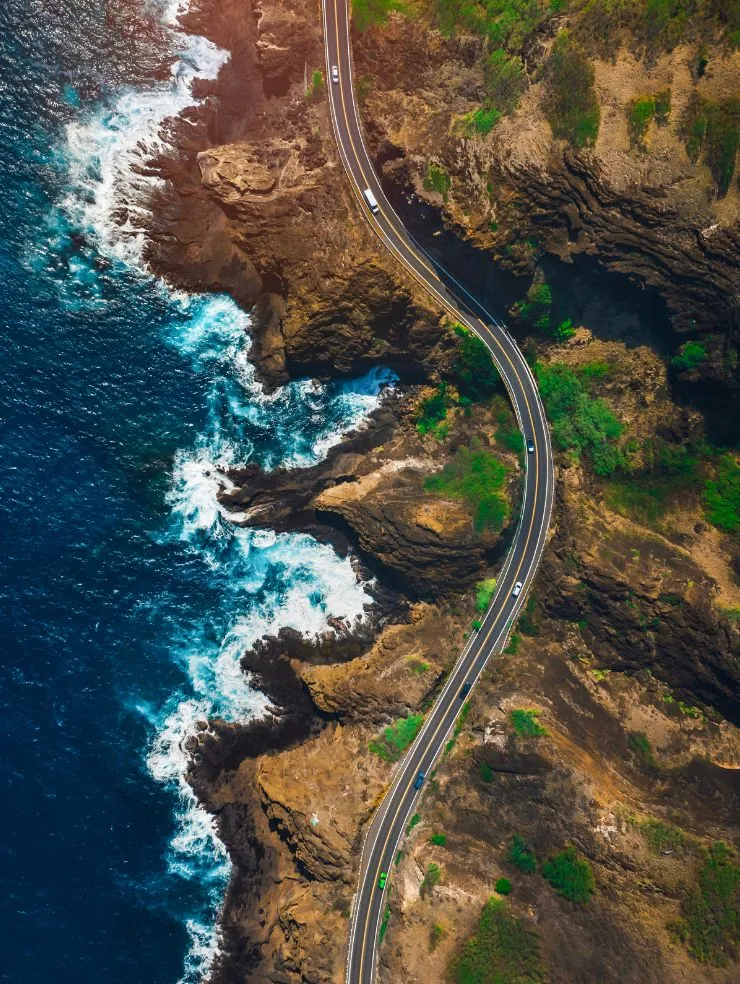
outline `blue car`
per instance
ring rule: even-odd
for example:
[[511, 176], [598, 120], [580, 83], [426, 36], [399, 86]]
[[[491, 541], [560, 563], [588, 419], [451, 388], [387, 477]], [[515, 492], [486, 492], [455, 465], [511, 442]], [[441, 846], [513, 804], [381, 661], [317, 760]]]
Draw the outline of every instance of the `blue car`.
[[414, 789], [418, 790], [421, 788], [425, 779], [425, 773], [419, 772], [416, 779], [414, 783]]

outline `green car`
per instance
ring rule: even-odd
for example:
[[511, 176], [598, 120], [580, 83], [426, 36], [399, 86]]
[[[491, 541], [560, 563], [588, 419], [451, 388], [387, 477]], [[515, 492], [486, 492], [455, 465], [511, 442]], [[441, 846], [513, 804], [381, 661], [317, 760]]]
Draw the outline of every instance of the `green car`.
[[385, 887], [387, 879], [387, 872], [381, 872], [379, 877], [378, 884], [378, 888], [382, 890]]

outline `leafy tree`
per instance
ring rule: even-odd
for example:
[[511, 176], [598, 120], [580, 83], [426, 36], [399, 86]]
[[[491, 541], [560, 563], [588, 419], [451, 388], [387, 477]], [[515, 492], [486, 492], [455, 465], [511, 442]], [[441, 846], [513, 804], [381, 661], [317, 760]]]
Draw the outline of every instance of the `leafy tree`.
[[499, 894], [505, 896], [510, 894], [512, 886], [510, 880], [504, 877], [500, 877], [495, 884], [495, 891]]
[[462, 325], [456, 324], [453, 329], [459, 339], [453, 371], [455, 382], [461, 395], [475, 402], [480, 402], [489, 398], [500, 388], [500, 377], [488, 348], [482, 340]]
[[700, 342], [694, 341], [689, 341], [681, 346], [677, 355], [672, 358], [671, 365], [679, 371], [690, 371], [696, 368], [707, 359], [707, 350]]
[[707, 518], [717, 527], [729, 533], [740, 533], [740, 466], [735, 458], [730, 454], [725, 454], [720, 458], [714, 478], [706, 483], [704, 498]]
[[537, 869], [537, 860], [536, 855], [532, 851], [528, 849], [525, 840], [519, 834], [515, 834], [510, 841], [506, 859], [521, 871], [527, 873], [534, 873]]

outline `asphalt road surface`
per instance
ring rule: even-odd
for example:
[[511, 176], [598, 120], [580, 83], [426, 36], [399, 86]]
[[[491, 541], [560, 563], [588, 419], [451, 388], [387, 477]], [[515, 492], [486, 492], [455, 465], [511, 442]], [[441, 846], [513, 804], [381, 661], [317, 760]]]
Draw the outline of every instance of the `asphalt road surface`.
[[[388, 885], [392, 880], [395, 854], [421, 793], [414, 785], [420, 772], [428, 776], [444, 747], [464, 702], [459, 693], [466, 682], [474, 686], [490, 657], [503, 649], [510, 629], [521, 608], [544, 549], [552, 508], [554, 478], [549, 429], [533, 375], [519, 348], [503, 326], [414, 242], [386, 199], [366, 149], [354, 97], [347, 0], [322, 0], [323, 6], [327, 88], [333, 126], [342, 162], [367, 220], [387, 248], [428, 291], [446, 313], [478, 334], [489, 348], [508, 391], [524, 440], [534, 442], [534, 452], [525, 454], [525, 475], [521, 517], [493, 597], [479, 631], [471, 637], [409, 751], [398, 767], [388, 791], [369, 828], [363, 849], [359, 885], [353, 904], [347, 963], [347, 984], [371, 984], [374, 976], [379, 930], [386, 903], [386, 890], [377, 887], [381, 872], [388, 872]], [[361, 193], [369, 188], [377, 201], [378, 211], [372, 211]], [[517, 581], [524, 587], [516, 598], [512, 593]], [[332, 82], [332, 66], [338, 68], [339, 82]]]

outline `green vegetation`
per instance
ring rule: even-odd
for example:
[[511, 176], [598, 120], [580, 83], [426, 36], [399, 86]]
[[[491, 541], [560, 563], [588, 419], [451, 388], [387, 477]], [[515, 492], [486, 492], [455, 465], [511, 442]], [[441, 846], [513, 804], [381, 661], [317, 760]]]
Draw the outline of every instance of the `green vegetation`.
[[706, 360], [707, 356], [706, 348], [700, 342], [694, 341], [689, 341], [681, 346], [678, 353], [671, 360], [671, 365], [680, 372], [693, 370]]
[[715, 476], [707, 482], [704, 491], [704, 501], [707, 519], [720, 529], [726, 532], [736, 534], [740, 532], [740, 465], [734, 456], [728, 453], [721, 456], [717, 464]]
[[418, 431], [421, 436], [431, 432], [438, 436], [442, 434], [441, 424], [445, 421], [450, 401], [447, 392], [447, 387], [446, 383], [441, 383], [432, 395], [421, 401], [418, 410], [416, 425]]
[[369, 743], [369, 750], [384, 760], [390, 762], [396, 762], [413, 741], [423, 722], [423, 714], [409, 716], [396, 722], [383, 730], [381, 734]]
[[453, 329], [460, 341], [458, 345], [453, 370], [454, 381], [461, 396], [473, 402], [480, 402], [489, 399], [500, 387], [500, 377], [489, 350], [482, 340], [462, 325], [456, 324]]
[[654, 98], [654, 111], [656, 123], [660, 126], [665, 126], [670, 115], [671, 105], [671, 97], [670, 90], [665, 90], [656, 94]]
[[457, 719], [453, 732], [453, 737], [457, 738], [465, 725], [471, 709], [471, 702], [467, 701], [464, 705]]
[[320, 69], [314, 70], [306, 91], [306, 98], [310, 101], [317, 101], [324, 95], [324, 76]]
[[430, 935], [430, 942], [429, 947], [432, 952], [446, 935], [445, 927], [438, 923], [435, 923], [432, 927]]
[[475, 934], [464, 944], [461, 954], [451, 963], [450, 978], [454, 984], [539, 984], [547, 979], [540, 961], [538, 934], [527, 928], [524, 922], [508, 913], [505, 901], [493, 897], [484, 905]]
[[500, 530], [509, 513], [509, 503], [505, 493], [507, 469], [495, 456], [481, 448], [479, 442], [471, 442], [470, 447], [460, 449], [442, 471], [427, 477], [424, 482], [425, 490], [450, 498], [463, 500], [473, 513], [474, 526], [478, 530], [486, 529]]
[[482, 622], [477, 619], [472, 621], [472, 629], [475, 631], [479, 631], [482, 626]]
[[656, 854], [660, 854], [664, 852], [683, 853], [687, 842], [686, 836], [680, 828], [664, 823], [656, 818], [652, 817], [641, 820], [631, 817], [627, 821], [642, 837], [651, 851]]
[[430, 840], [431, 843], [437, 846], [445, 846], [447, 839], [445, 833], [436, 833], [431, 835]]
[[730, 850], [722, 842], [716, 842], [707, 850], [699, 875], [698, 886], [690, 892], [681, 904], [681, 919], [671, 927], [680, 940], [686, 944], [690, 953], [698, 962], [715, 966], [725, 966], [736, 957], [736, 950], [740, 940], [740, 867], [734, 863]]
[[535, 636], [539, 634], [539, 625], [535, 617], [536, 606], [537, 604], [536, 597], [532, 594], [528, 599], [523, 612], [518, 621], [518, 629], [527, 636]]
[[487, 611], [496, 588], [496, 578], [489, 578], [477, 583], [476, 588], [475, 605], [477, 612], [484, 613]]
[[488, 96], [491, 107], [503, 114], [511, 113], [516, 107], [523, 92], [526, 88], [527, 81], [522, 60], [518, 55], [509, 55], [503, 48], [497, 48], [491, 52], [484, 64], [484, 73]]
[[442, 873], [441, 868], [434, 862], [430, 862], [420, 887], [420, 895], [423, 897], [434, 889], [441, 879]]
[[644, 138], [649, 125], [655, 115], [655, 102], [652, 96], [637, 97], [630, 105], [627, 112], [629, 127], [630, 140], [633, 145], [644, 146]]
[[502, 877], [497, 880], [495, 884], [495, 891], [500, 895], [506, 896], [510, 894], [512, 887], [511, 882], [506, 878]]
[[406, 13], [406, 4], [399, 0], [352, 0], [352, 21], [354, 26], [358, 31], [363, 32], [371, 27], [385, 24], [391, 11]]
[[429, 671], [431, 667], [430, 664], [415, 657], [413, 657], [408, 659], [408, 664], [411, 671], [417, 675], [421, 675]]
[[630, 732], [628, 739], [628, 746], [636, 755], [641, 762], [652, 772], [658, 772], [660, 768], [651, 744], [646, 735], [642, 732]]
[[695, 95], [687, 106], [682, 122], [682, 133], [690, 159], [695, 163], [703, 158], [713, 177], [717, 198], [723, 198], [728, 192], [735, 170], [735, 161], [740, 139], [740, 98], [736, 97], [717, 102], [707, 100]]
[[467, 130], [476, 132], [483, 136], [487, 136], [500, 120], [502, 115], [500, 111], [493, 107], [482, 107], [472, 113], [466, 118]]
[[515, 655], [518, 653], [521, 643], [521, 637], [518, 632], [514, 632], [511, 637], [506, 647], [504, 648], [503, 653], [507, 655]]
[[529, 850], [523, 837], [518, 834], [514, 834], [510, 842], [507, 854], [507, 860], [523, 873], [534, 873], [537, 869], [537, 859], [535, 853]]
[[414, 828], [415, 826], [419, 824], [421, 820], [421, 816], [419, 813], [415, 813], [411, 818], [406, 830], [406, 835], [408, 836]]
[[510, 712], [509, 718], [511, 726], [519, 737], [528, 738], [533, 738], [545, 736], [547, 731], [537, 720], [540, 712], [536, 710], [516, 709]]
[[574, 336], [576, 331], [570, 318], [567, 318], [558, 324], [553, 331], [553, 335], [556, 340], [561, 343], [567, 341]]
[[631, 518], [652, 526], [660, 526], [663, 517], [674, 502], [685, 501], [689, 497], [698, 495], [701, 488], [701, 455], [707, 449], [669, 444], [660, 438], [647, 440], [643, 446], [643, 466], [639, 472], [633, 471], [621, 479], [617, 479], [606, 486], [606, 501], [612, 509]]
[[557, 364], [546, 366], [538, 364], [534, 368], [543, 400], [551, 422], [555, 446], [560, 450], [570, 450], [576, 458], [585, 456], [596, 474], [607, 477], [623, 463], [624, 457], [616, 443], [622, 433], [622, 425], [606, 404], [600, 399], [591, 397], [579, 376], [565, 365]]
[[494, 771], [488, 763], [484, 762], [479, 765], [479, 773], [480, 777], [483, 782], [492, 782], [494, 775]]
[[576, 148], [593, 146], [599, 133], [600, 111], [594, 87], [594, 69], [581, 48], [568, 31], [561, 31], [557, 36], [546, 67], [546, 75], [550, 87], [545, 103], [545, 112], [555, 137], [564, 138]]
[[516, 307], [519, 316], [540, 331], [548, 331], [550, 327], [550, 314], [552, 303], [552, 292], [550, 286], [544, 282], [538, 282], [531, 285], [523, 302]]
[[451, 187], [451, 178], [439, 165], [428, 163], [423, 181], [423, 185], [425, 190], [439, 194], [446, 199]]
[[486, 38], [492, 49], [505, 48], [510, 51], [518, 51], [528, 37], [549, 15], [548, 5], [531, 0], [483, 0], [479, 3], [474, 3], [469, 0], [435, 0], [441, 30], [447, 35], [459, 30], [464, 33], [477, 34]]
[[593, 384], [598, 381], [610, 378], [614, 373], [616, 368], [614, 364], [605, 362], [601, 360], [591, 362], [580, 365], [576, 370], [579, 379], [587, 385], [590, 389]]
[[388, 905], [385, 910], [379, 930], [378, 941], [381, 945], [386, 934], [391, 913], [390, 905]]
[[574, 847], [570, 846], [548, 860], [542, 867], [543, 876], [559, 894], [573, 902], [584, 903], [588, 902], [595, 889], [595, 881], [589, 862], [578, 856]]

